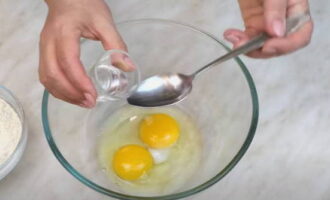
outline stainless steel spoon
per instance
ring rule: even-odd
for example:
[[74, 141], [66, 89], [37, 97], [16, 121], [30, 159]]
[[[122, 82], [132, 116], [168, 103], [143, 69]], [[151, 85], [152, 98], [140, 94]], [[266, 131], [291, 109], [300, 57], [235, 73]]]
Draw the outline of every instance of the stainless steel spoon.
[[[270, 38], [266, 33], [262, 33], [262, 34], [251, 40], [244, 45], [214, 60], [198, 70], [194, 73], [190, 75], [180, 74], [181, 73], [166, 74], [153, 76], [142, 81], [127, 99], [128, 103], [133, 105], [145, 107], [150, 107], [161, 106], [165, 105], [172, 104], [181, 100], [187, 96], [191, 92], [192, 88], [192, 83], [194, 79], [200, 72], [204, 71], [214, 65], [224, 62], [237, 56], [243, 54], [247, 53], [258, 48], [262, 47], [266, 40]], [[300, 15], [293, 16], [288, 18], [286, 22], [286, 34], [294, 32], [301, 27], [308, 21], [310, 20], [310, 16], [307, 12]]]

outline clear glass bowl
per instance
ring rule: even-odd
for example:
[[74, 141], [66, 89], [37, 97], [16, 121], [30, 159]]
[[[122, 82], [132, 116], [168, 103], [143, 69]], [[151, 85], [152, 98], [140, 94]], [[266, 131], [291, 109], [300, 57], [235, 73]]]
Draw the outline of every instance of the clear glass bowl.
[[22, 106], [15, 96], [6, 88], [5, 87], [0, 85], [0, 99], [4, 100], [7, 103], [12, 107], [17, 114], [21, 122], [22, 126], [22, 131], [21, 136], [17, 145], [14, 151], [8, 159], [1, 165], [0, 166], [0, 180], [3, 178], [12, 171], [19, 161], [25, 149], [26, 144], [27, 140], [27, 126]]
[[[174, 193], [156, 196], [137, 196], [121, 193], [115, 184], [111, 184], [104, 173], [100, 169], [96, 158], [95, 145], [102, 125], [111, 113], [127, 103], [124, 99], [104, 102], [99, 102], [95, 109], [89, 110], [63, 102], [51, 96], [45, 91], [42, 104], [42, 117], [45, 134], [51, 149], [61, 164], [76, 178], [89, 187], [99, 192], [112, 197], [122, 199], [176, 199], [186, 197], [206, 189], [220, 180], [238, 163], [248, 148], [253, 138], [257, 126], [258, 116], [258, 104], [257, 93], [252, 78], [241, 60], [237, 58], [226, 62], [203, 73], [194, 82], [194, 87], [191, 94], [177, 105], [183, 107], [194, 119], [201, 132], [203, 153], [201, 165], [199, 169], [188, 183]], [[210, 61], [227, 52], [228, 48], [221, 42], [211, 35], [191, 26], [171, 21], [154, 19], [145, 19], [119, 23], [117, 27], [129, 49], [129, 54], [138, 65], [141, 79], [157, 74], [169, 72], [176, 72], [189, 74]], [[95, 65], [95, 60], [105, 53], [99, 42], [85, 40], [82, 45], [81, 58], [88, 72]]]

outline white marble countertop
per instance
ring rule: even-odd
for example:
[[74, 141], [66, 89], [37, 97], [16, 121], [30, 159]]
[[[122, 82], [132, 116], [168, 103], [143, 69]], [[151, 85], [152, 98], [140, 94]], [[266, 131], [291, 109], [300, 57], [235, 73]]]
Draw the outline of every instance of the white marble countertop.
[[[298, 200], [302, 199], [325, 200], [330, 198], [330, 94], [330, 52], [330, 41], [329, 37], [330, 23], [328, 23], [330, 3], [328, 0], [311, 1], [311, 8], [315, 24], [315, 29], [312, 44], [300, 51], [289, 56], [268, 60], [255, 60], [247, 58], [243, 58], [254, 78], [259, 95], [260, 105], [260, 116], [259, 125], [253, 142], [247, 153], [239, 163], [225, 178], [209, 189], [187, 199], [274, 200]], [[15, 0], [0, 0], [0, 84], [4, 85], [13, 91], [21, 101], [25, 110], [29, 127], [29, 135], [27, 147], [22, 159], [12, 173], [0, 182], [0, 200], [21, 200], [68, 199], [73, 200], [110, 199], [88, 188], [72, 177], [59, 163], [52, 154], [44, 136], [41, 121], [41, 103], [43, 88], [39, 83], [37, 74], [38, 60], [38, 37], [47, 11], [46, 7], [42, 1], [27, 0], [23, 1]], [[194, 25], [222, 38], [222, 32], [228, 27], [235, 24], [239, 29], [242, 25], [236, 1], [230, 0], [210, 0], [206, 1], [190, 0], [156, 0], [152, 1], [134, 0], [117, 1], [111, 0], [110, 4], [116, 21], [147, 17], [172, 19]]]

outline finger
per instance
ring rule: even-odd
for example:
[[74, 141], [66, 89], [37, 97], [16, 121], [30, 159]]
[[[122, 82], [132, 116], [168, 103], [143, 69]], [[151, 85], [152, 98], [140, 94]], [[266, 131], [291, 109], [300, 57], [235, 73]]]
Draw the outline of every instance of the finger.
[[288, 1], [288, 3], [287, 16], [291, 16], [298, 15], [302, 13], [309, 12], [309, 7], [308, 0], [296, 0], [292, 1]]
[[[105, 23], [100, 23], [100, 25], [96, 28], [99, 30], [98, 34], [103, 46], [106, 50], [114, 49], [121, 50], [127, 52], [127, 47], [120, 35], [113, 24], [110, 22], [103, 22]], [[118, 53], [114, 53], [111, 58], [112, 62], [111, 64], [115, 66], [124, 71], [132, 71], [136, 69], [136, 67], [129, 57], [124, 54]]]
[[303, 27], [296, 32], [293, 33], [283, 38], [274, 38], [267, 41], [263, 47], [262, 52], [268, 54], [275, 55], [273, 56], [280, 55], [290, 53], [296, 50], [305, 46], [310, 42], [313, 28], [313, 24], [311, 20], [310, 22], [306, 23]]
[[81, 62], [80, 59], [79, 33], [75, 32], [71, 32], [70, 34], [64, 34], [57, 38], [56, 42], [56, 46], [57, 60], [59, 64], [61, 69], [74, 88], [75, 88], [84, 96], [91, 108], [96, 104], [96, 95], [97, 97], [96, 91], [90, 79], [87, 75]]
[[130, 72], [128, 71], [133, 71], [137, 68], [136, 67], [135, 65], [127, 55], [117, 52], [116, 52], [111, 55], [111, 64], [116, 67], [123, 70], [123, 71]]
[[267, 33], [272, 36], [276, 37], [280, 37], [284, 36], [286, 29], [285, 31], [286, 23], [285, 25], [286, 16], [286, 12], [288, 3], [287, 0], [264, 0], [264, 9], [265, 25]]
[[105, 50], [115, 49], [122, 50], [127, 52], [127, 48], [126, 45], [114, 26], [111, 22], [104, 22], [103, 24], [98, 26], [97, 29], [99, 30], [98, 33], [100, 39]]
[[242, 41], [246, 41], [249, 40], [249, 36], [244, 32], [240, 30], [236, 29], [229, 29], [225, 31], [223, 35], [225, 39], [232, 43], [234, 46], [235, 47], [239, 46], [238, 44], [242, 43]]
[[55, 47], [52, 43], [45, 44], [41, 41], [40, 46], [39, 77], [41, 82], [50, 93], [57, 98], [58, 98], [73, 104], [79, 104], [85, 107], [89, 107], [84, 100], [84, 98], [72, 85], [66, 78], [62, 71], [59, 69], [58, 64], [56, 60]]
[[[293, 33], [289, 35], [284, 38], [273, 38], [267, 41], [264, 45], [262, 49], [259, 49], [251, 52], [247, 54], [249, 57], [258, 58], [270, 58], [272, 57], [290, 53], [301, 48], [305, 46], [310, 42], [312, 34], [313, 28], [313, 24], [311, 20], [310, 22], [306, 23], [303, 27], [296, 32]], [[247, 41], [242, 41], [240, 42], [244, 43]], [[241, 44], [236, 45], [240, 47]]]
[[[251, 39], [258, 35], [258, 31], [250, 28], [248, 30], [247, 28], [244, 32], [240, 30], [234, 29], [228, 29], [228, 30], [224, 32], [224, 38], [232, 43], [234, 49], [239, 47], [243, 45]], [[272, 56], [265, 53], [262, 53], [260, 49], [249, 52], [249, 53], [246, 54], [247, 56], [255, 58], [267, 58]]]
[[41, 82], [50, 93], [57, 98], [61, 99], [70, 103], [76, 104], [80, 104], [83, 102], [84, 98], [75, 88], [73, 88], [70, 82], [64, 78], [64, 74], [59, 70], [52, 66], [52, 69], [48, 69], [51, 67], [50, 66], [49, 64], [41, 63], [40, 66], [39, 74], [40, 80]]
[[[290, 53], [305, 46], [310, 42], [313, 29], [313, 24], [311, 20], [310, 22], [306, 23], [303, 27], [296, 32], [293, 33], [283, 38], [273, 38], [267, 41], [264, 45], [262, 49], [259, 49], [248, 53], [247, 56], [255, 58], [269, 58], [285, 54]], [[239, 34], [239, 37], [242, 38], [239, 42], [234, 45], [234, 49], [244, 44], [248, 41], [250, 40], [250, 35], [253, 35], [251, 30], [249, 34], [243, 35], [247, 32], [243, 32], [239, 31], [241, 32], [235, 32], [235, 34]], [[252, 38], [254, 37], [256, 36], [252, 36]]]
[[252, 58], [264, 59], [265, 58], [271, 58], [278, 55], [274, 54], [272, 54], [265, 52], [261, 52], [263, 51], [259, 49], [259, 50], [252, 51], [247, 54], [246, 55]]
[[[65, 96], [62, 92], [58, 92], [60, 91], [56, 89], [52, 87], [53, 88], [46, 88], [47, 91], [52, 95], [57, 98], [69, 103], [82, 106], [83, 107], [87, 107], [89, 106], [82, 104], [83, 100], [79, 101], [81, 100], [76, 100], [71, 96]], [[73, 93], [69, 94], [72, 95], [72, 94]]]

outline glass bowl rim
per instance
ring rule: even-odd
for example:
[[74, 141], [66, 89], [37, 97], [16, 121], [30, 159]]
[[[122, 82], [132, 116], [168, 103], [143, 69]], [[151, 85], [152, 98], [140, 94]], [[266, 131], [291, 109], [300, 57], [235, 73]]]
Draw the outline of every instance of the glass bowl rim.
[[[57, 146], [52, 136], [48, 118], [48, 105], [49, 93], [46, 89], [43, 94], [42, 105], [42, 122], [45, 135], [48, 143], [54, 155], [64, 168], [78, 180], [90, 188], [103, 194], [117, 199], [134, 200], [149, 200], [153, 199], [166, 200], [183, 198], [195, 194], [204, 190], [215, 184], [231, 171], [236, 165], [246, 152], [252, 141], [257, 127], [259, 112], [258, 97], [255, 85], [252, 77], [243, 62], [238, 57], [234, 59], [241, 69], [248, 83], [252, 100], [252, 116], [248, 134], [243, 144], [239, 150], [229, 163], [222, 170], [209, 180], [195, 187], [185, 191], [163, 196], [151, 196], [147, 197], [139, 196], [127, 195], [112, 191], [101, 186], [100, 186], [82, 175], [64, 158]], [[151, 18], [129, 20], [116, 23], [120, 25], [136, 23], [160, 23], [173, 25], [191, 29], [212, 39], [215, 41], [227, 50], [231, 49], [211, 34], [193, 26], [188, 24], [170, 20]]]

